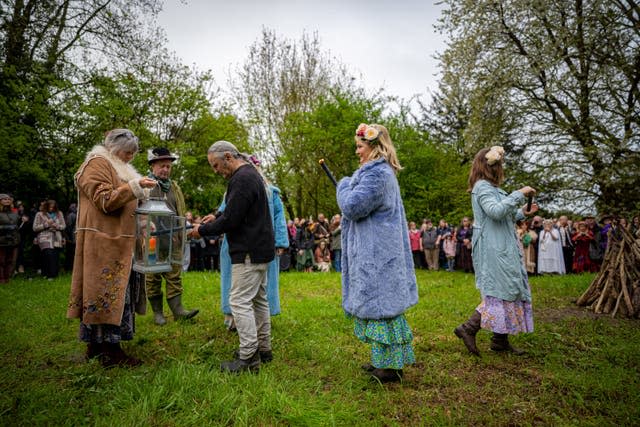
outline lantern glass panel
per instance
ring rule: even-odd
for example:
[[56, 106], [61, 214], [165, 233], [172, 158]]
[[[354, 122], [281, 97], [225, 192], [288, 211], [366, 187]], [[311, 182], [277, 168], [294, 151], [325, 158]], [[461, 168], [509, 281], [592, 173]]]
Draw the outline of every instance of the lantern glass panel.
[[136, 211], [136, 242], [134, 252], [134, 259], [133, 270], [143, 273], [152, 273], [167, 272], [172, 270], [171, 259], [174, 227], [173, 226], [175, 216], [162, 199], [151, 199], [142, 203]]
[[184, 253], [186, 241], [186, 217], [177, 216], [172, 217], [173, 225], [173, 233], [171, 254], [171, 258], [170, 262], [174, 264], [182, 265], [184, 258]]

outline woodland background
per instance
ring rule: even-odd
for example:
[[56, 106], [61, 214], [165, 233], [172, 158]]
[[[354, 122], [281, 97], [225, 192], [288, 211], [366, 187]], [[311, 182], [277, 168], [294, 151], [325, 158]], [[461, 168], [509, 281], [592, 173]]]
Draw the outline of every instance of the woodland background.
[[[129, 127], [140, 137], [143, 153], [133, 162], [140, 171], [146, 172], [146, 149], [162, 144], [180, 156], [172, 174], [184, 190], [189, 208], [204, 214], [219, 204], [226, 184], [211, 172], [205, 157], [208, 146], [223, 138], [262, 159], [268, 178], [281, 189], [289, 217], [338, 213], [333, 188], [317, 164], [324, 157], [336, 176], [351, 175], [357, 167], [352, 133], [360, 122], [382, 123], [390, 130], [404, 168], [399, 177], [409, 220], [444, 217], [456, 220], [471, 213], [466, 183], [470, 162], [478, 148], [501, 144], [507, 149], [507, 190], [527, 184], [539, 189], [538, 201], [550, 213], [634, 213], [640, 211], [640, 88], [640, 5], [634, 0], [540, 1], [445, 1], [439, 28], [448, 38], [447, 48], [437, 56], [442, 70], [438, 90], [416, 108], [382, 89], [372, 93], [321, 45], [321, 33], [302, 33], [298, 39], [287, 39], [266, 27], [230, 76], [219, 76], [184, 65], [166, 46], [166, 37], [154, 20], [162, 7], [161, 0], [0, 0], [0, 156], [2, 189], [28, 204], [55, 197], [63, 208], [76, 199], [72, 176], [90, 148], [102, 140], [105, 132], [116, 127]], [[228, 78], [228, 91], [215, 82]]]

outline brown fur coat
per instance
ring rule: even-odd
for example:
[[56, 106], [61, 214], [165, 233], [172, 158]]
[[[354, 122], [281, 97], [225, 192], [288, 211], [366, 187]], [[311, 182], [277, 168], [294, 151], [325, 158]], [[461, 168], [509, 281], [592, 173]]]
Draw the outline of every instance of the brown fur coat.
[[[67, 318], [80, 318], [84, 324], [105, 324], [120, 325], [123, 313], [127, 287], [132, 264], [132, 258], [135, 240], [135, 210], [137, 206], [137, 199], [145, 196], [144, 190], [139, 185], [140, 175], [131, 165], [124, 162], [108, 152], [102, 145], [93, 148], [75, 175], [76, 186], [78, 190], [77, 239], [70, 295], [67, 314]], [[144, 314], [146, 307], [146, 299], [143, 291], [138, 301], [133, 301], [137, 312]]]

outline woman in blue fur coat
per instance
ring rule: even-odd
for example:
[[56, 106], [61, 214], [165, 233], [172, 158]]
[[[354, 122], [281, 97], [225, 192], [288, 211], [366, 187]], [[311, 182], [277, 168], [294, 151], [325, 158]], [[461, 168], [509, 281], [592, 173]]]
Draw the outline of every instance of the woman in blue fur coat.
[[533, 188], [526, 186], [509, 194], [499, 188], [504, 179], [503, 166], [504, 148], [497, 146], [480, 150], [474, 158], [469, 177], [469, 189], [471, 195], [474, 218], [472, 241], [472, 258], [475, 275], [476, 286], [480, 291], [482, 300], [469, 319], [454, 330], [455, 335], [462, 339], [469, 352], [475, 355], [480, 356], [475, 339], [476, 333], [482, 328], [492, 331], [491, 349], [495, 351], [522, 354], [523, 352], [511, 346], [507, 335], [533, 331], [533, 320], [530, 290], [522, 252], [519, 247], [514, 223], [526, 215], [537, 212], [538, 206], [533, 204], [528, 212], [524, 206], [525, 196], [531, 196], [536, 192]]
[[361, 124], [356, 131], [356, 153], [360, 159], [360, 168], [350, 177], [343, 178], [337, 185], [337, 200], [342, 212], [342, 293], [344, 311], [355, 319], [354, 333], [362, 341], [372, 345], [371, 364], [362, 366], [375, 378], [382, 382], [400, 381], [403, 375], [403, 366], [415, 363], [412, 343], [413, 335], [404, 315], [405, 310], [419, 302], [414, 267], [407, 228], [407, 223], [396, 174], [401, 169], [393, 144], [385, 127], [375, 124], [371, 125]]

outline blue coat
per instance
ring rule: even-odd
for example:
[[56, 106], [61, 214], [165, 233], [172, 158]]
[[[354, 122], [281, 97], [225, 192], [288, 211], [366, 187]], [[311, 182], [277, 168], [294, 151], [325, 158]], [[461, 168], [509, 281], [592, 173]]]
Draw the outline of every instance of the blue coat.
[[495, 187], [487, 181], [479, 180], [472, 189], [472, 205], [474, 217], [474, 227], [472, 239], [472, 257], [475, 273], [476, 285], [482, 296], [491, 296], [507, 301], [526, 301], [531, 302], [531, 295], [528, 283], [527, 275], [519, 248], [515, 227], [515, 220], [525, 218], [520, 208], [524, 203], [525, 196], [520, 191], [515, 191], [509, 195], [499, 188]]
[[[280, 196], [280, 190], [273, 185], [269, 185], [268, 198], [269, 209], [273, 223], [276, 248], [288, 248], [289, 242], [283, 205]], [[220, 253], [221, 287], [221, 306], [224, 314], [232, 314], [229, 304], [229, 294], [231, 286], [231, 271], [232, 267], [228, 244], [227, 240], [225, 235], [222, 243]], [[281, 312], [279, 294], [279, 256], [276, 255], [275, 259], [269, 263], [267, 275], [267, 297], [269, 304], [271, 315], [276, 315]], [[225, 207], [224, 200], [218, 210], [223, 211]]]
[[397, 179], [391, 166], [382, 158], [366, 163], [351, 176], [341, 179], [337, 187], [337, 200], [342, 213], [342, 286], [343, 308], [349, 314], [362, 319], [381, 319], [394, 318], [419, 301], [414, 267], [408, 234], [407, 222]]

